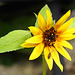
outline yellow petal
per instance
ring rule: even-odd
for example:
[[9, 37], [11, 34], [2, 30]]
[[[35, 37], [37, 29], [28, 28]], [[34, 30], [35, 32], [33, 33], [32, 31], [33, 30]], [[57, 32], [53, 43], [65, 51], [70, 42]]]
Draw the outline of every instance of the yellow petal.
[[21, 44], [22, 47], [31, 48], [31, 47], [35, 47], [37, 45], [35, 44], [28, 43], [24, 42], [26, 43]]
[[43, 31], [45, 31], [47, 27], [47, 24], [43, 16], [39, 13], [38, 16], [38, 24], [39, 28]]
[[69, 27], [73, 20], [73, 18], [70, 19], [70, 20], [65, 23], [57, 29], [57, 32], [63, 32], [64, 31]]
[[45, 47], [44, 52], [45, 59], [47, 63], [50, 70], [52, 70], [53, 66], [53, 60], [51, 56], [48, 60], [48, 56], [50, 52], [49, 49], [49, 47]]
[[44, 50], [44, 55], [47, 59], [48, 57], [49, 52], [50, 53], [49, 47], [45, 47]]
[[48, 11], [50, 10], [46, 10], [47, 18], [47, 29], [50, 29], [52, 24], [52, 17], [50, 12]]
[[54, 45], [56, 46], [55, 47], [58, 52], [66, 58], [71, 61], [71, 58], [67, 51], [58, 43]]
[[34, 36], [30, 38], [25, 41], [26, 43], [30, 43], [34, 44], [39, 43], [43, 41], [43, 35], [38, 35]]
[[72, 45], [68, 42], [66, 41], [60, 41], [60, 45], [61, 45], [70, 49], [73, 49]]
[[75, 33], [75, 28], [71, 28], [69, 29], [68, 29], [61, 34], [71, 34]]
[[61, 37], [61, 40], [71, 40], [75, 38], [75, 35], [69, 34], [63, 34], [65, 35], [61, 35], [57, 38], [60, 39]]
[[55, 48], [51, 47], [53, 48], [50, 48], [51, 52], [52, 50], [51, 55], [55, 62], [61, 70], [63, 73], [63, 67], [61, 63], [60, 62], [59, 55], [57, 51], [56, 52]]
[[71, 14], [71, 10], [70, 10], [58, 20], [54, 26], [56, 29], [60, 27], [67, 19], [70, 15]]
[[34, 36], [35, 35], [42, 35], [44, 33], [38, 28], [33, 26], [29, 26], [31, 27], [28, 27]]
[[44, 45], [45, 44], [41, 43], [35, 47], [29, 58], [29, 60], [33, 60], [39, 57], [43, 51], [44, 47]]

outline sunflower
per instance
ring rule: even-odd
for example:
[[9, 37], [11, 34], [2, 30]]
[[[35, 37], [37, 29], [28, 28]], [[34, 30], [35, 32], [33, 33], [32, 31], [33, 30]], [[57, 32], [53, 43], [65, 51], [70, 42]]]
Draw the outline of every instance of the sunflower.
[[71, 58], [67, 51], [66, 51], [64, 47], [71, 49], [73, 49], [72, 45], [68, 42], [66, 41], [69, 40], [74, 39], [75, 37], [75, 35], [73, 33], [75, 32], [75, 28], [68, 29], [68, 28], [71, 24], [73, 20], [73, 18], [72, 18], [66, 22], [65, 22], [70, 15], [71, 14], [71, 10], [70, 10], [57, 21], [54, 25], [53, 27], [52, 25], [53, 23], [51, 13], [50, 14], [49, 10], [46, 10], [47, 19], [47, 23], [43, 16], [39, 13], [37, 19], [38, 24], [38, 28], [33, 26], [27, 27], [29, 28], [31, 32], [34, 36], [28, 39], [22, 44], [20, 45], [23, 47], [28, 48], [35, 47], [31, 54], [29, 58], [29, 60], [33, 60], [37, 58], [43, 53], [44, 53], [44, 56], [50, 70], [52, 70], [53, 66], [53, 59], [55, 62], [62, 72], [63, 72], [63, 67], [60, 61], [59, 54], [57, 53], [59, 53], [66, 58], [71, 61]]

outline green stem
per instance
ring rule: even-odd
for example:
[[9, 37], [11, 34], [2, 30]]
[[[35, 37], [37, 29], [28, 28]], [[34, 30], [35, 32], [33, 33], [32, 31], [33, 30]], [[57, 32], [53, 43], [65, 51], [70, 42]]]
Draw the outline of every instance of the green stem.
[[46, 60], [45, 62], [44, 54], [42, 52], [42, 56], [43, 64], [43, 75], [46, 75]]

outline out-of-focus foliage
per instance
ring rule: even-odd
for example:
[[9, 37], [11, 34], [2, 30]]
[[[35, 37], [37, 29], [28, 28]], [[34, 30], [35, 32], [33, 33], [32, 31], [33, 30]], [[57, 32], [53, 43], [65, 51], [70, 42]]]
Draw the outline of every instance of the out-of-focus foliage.
[[73, 17], [73, 21], [69, 27], [70, 28], [75, 28], [75, 17]]

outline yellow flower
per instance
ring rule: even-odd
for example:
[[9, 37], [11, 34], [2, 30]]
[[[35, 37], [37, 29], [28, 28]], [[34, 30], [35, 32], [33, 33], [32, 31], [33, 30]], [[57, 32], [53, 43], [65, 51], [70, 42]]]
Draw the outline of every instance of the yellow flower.
[[55, 62], [61, 70], [63, 73], [63, 67], [61, 63], [60, 62], [59, 56], [58, 52], [66, 58], [71, 61], [71, 57], [70, 56], [64, 48], [65, 47], [70, 48], [68, 49], [73, 49], [72, 45], [68, 42], [65, 40], [70, 40], [75, 38], [75, 35], [72, 33], [75, 33], [75, 28], [67, 29], [69, 27], [73, 20], [73, 19], [72, 17], [69, 21], [65, 22], [70, 15], [71, 11], [70, 10], [64, 15], [55, 23], [53, 27], [52, 26], [52, 18], [50, 13], [47, 9], [46, 11], [47, 17], [47, 23], [43, 16], [39, 13], [37, 19], [39, 28], [32, 26], [28, 27], [34, 36], [26, 40], [25, 43], [24, 43], [20, 46], [28, 48], [33, 47], [35, 47], [29, 58], [29, 60], [33, 60], [39, 57], [42, 53], [43, 51], [44, 55], [44, 56], [50, 70], [52, 70], [53, 64], [53, 59]]

